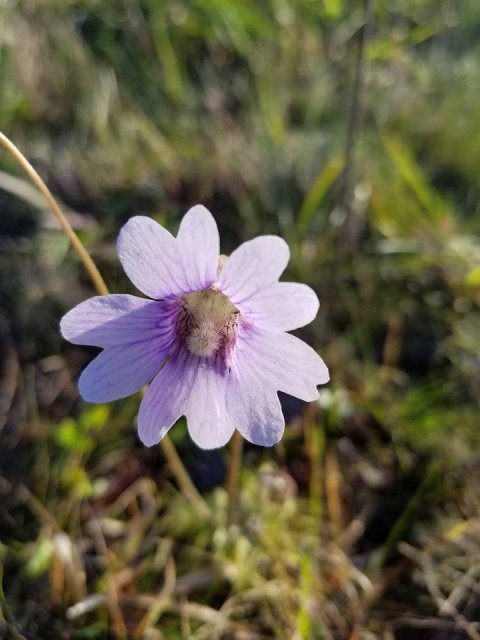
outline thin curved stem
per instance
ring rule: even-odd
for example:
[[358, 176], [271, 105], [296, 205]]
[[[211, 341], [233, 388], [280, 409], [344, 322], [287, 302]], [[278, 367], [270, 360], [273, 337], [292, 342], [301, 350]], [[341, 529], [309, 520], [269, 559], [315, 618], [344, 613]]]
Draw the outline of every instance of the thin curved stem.
[[87, 270], [97, 291], [100, 295], [104, 295], [108, 294], [108, 289], [96, 265], [71, 226], [66, 217], [56, 202], [52, 194], [42, 179], [27, 159], [9, 139], [0, 131], [0, 142], [18, 162], [29, 177], [45, 198], [50, 208], [60, 224], [65, 234], [68, 238], [77, 254]]
[[226, 488], [229, 500], [228, 511], [228, 525], [234, 524], [236, 518], [237, 504], [237, 497], [239, 474], [242, 459], [243, 447], [243, 439], [241, 435], [238, 431], [235, 431], [231, 441], [230, 452], [230, 460], [227, 477]]
[[[87, 270], [97, 292], [101, 295], [107, 295], [109, 291], [96, 265], [90, 255], [73, 229], [45, 183], [27, 159], [7, 136], [0, 132], [0, 144], [12, 155], [45, 198], [53, 214], [59, 222], [63, 231], [70, 241], [74, 249]], [[195, 487], [178, 454], [171, 440], [166, 435], [160, 444], [164, 455], [168, 462], [182, 492], [200, 516], [204, 517], [209, 514], [209, 509], [205, 501]]]
[[201, 517], [208, 517], [210, 514], [210, 509], [205, 501], [194, 485], [178, 454], [176, 448], [167, 434], [161, 441], [160, 444], [164, 455], [167, 460], [184, 495], [188, 499], [190, 503]]

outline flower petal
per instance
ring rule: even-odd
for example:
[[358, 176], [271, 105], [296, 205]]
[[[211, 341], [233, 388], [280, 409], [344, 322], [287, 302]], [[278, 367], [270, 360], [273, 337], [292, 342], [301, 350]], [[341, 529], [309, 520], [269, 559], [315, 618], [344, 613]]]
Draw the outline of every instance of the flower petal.
[[290, 253], [288, 246], [284, 240], [276, 236], [260, 236], [241, 245], [229, 256], [220, 275], [218, 286], [234, 305], [238, 306], [256, 293], [277, 282], [288, 262]]
[[182, 219], [177, 236], [178, 249], [182, 260], [186, 280], [191, 291], [210, 287], [216, 279], [219, 259], [220, 243], [217, 225], [211, 213], [203, 205], [196, 205], [189, 210]]
[[166, 434], [173, 425], [185, 412], [186, 402], [196, 375], [196, 367], [192, 365], [191, 359], [187, 351], [180, 351], [178, 355], [169, 359], [150, 385], [147, 390], [141, 404], [138, 416], [138, 433], [141, 440], [147, 447], [158, 443]]
[[290, 331], [306, 325], [313, 321], [318, 311], [319, 303], [317, 296], [311, 288], [303, 284], [280, 282], [260, 291], [248, 299], [242, 306], [242, 313], [256, 326], [279, 331]]
[[258, 366], [262, 363], [255, 357], [252, 347], [245, 342], [241, 348], [237, 348], [232, 366], [232, 370], [227, 382], [226, 404], [229, 415], [233, 423], [244, 438], [253, 443], [262, 446], [272, 446], [280, 440], [283, 434], [285, 422], [276, 390], [269, 383], [264, 371]]
[[188, 287], [185, 282], [181, 260], [174, 237], [164, 228], [152, 219], [144, 216], [134, 216], [121, 229], [117, 245], [118, 254], [127, 275], [134, 285], [142, 292], [154, 299], [160, 299], [188, 291]]
[[89, 402], [101, 403], [115, 400], [131, 395], [140, 389], [151, 380], [160, 369], [166, 355], [169, 344], [158, 338], [131, 344], [109, 347], [97, 356], [87, 367], [80, 376], [78, 385], [81, 396]]
[[255, 362], [255, 366], [263, 371], [264, 376], [273, 388], [306, 401], [312, 401], [318, 398], [317, 385], [326, 383], [329, 379], [328, 369], [323, 361], [315, 351], [305, 343], [291, 334], [260, 329], [248, 329], [242, 328], [239, 337], [242, 341], [247, 343], [251, 352], [250, 359]]
[[168, 335], [173, 332], [177, 308], [176, 304], [148, 300], [134, 296], [121, 294], [94, 297], [83, 302], [75, 307], [62, 318], [60, 325], [61, 332], [64, 338], [75, 344], [98, 346], [102, 348], [135, 342]]
[[199, 360], [196, 377], [187, 401], [186, 413], [188, 429], [192, 439], [201, 449], [210, 449], [222, 447], [229, 441], [234, 431], [234, 426], [227, 412], [225, 400], [227, 376], [213, 363], [207, 360]]

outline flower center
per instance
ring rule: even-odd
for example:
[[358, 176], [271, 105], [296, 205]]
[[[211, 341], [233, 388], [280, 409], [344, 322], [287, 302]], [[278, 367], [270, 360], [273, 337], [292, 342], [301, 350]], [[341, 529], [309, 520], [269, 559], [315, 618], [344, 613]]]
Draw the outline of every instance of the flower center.
[[207, 289], [201, 291], [190, 293], [182, 297], [180, 310], [177, 322], [177, 329], [179, 338], [190, 352], [200, 357], [209, 357], [219, 353], [226, 358], [233, 347], [236, 339], [239, 316], [239, 312], [236, 308], [224, 294], [215, 290]]

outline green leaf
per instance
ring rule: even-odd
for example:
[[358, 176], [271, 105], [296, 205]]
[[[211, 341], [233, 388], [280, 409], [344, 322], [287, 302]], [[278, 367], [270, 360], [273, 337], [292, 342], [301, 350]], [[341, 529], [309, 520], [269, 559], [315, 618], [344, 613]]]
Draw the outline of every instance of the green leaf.
[[324, 9], [327, 16], [331, 18], [338, 18], [342, 13], [343, 7], [342, 0], [324, 0], [323, 5], [324, 3]]
[[54, 439], [59, 446], [68, 451], [79, 453], [88, 453], [94, 448], [95, 442], [91, 437], [87, 435], [72, 418], [67, 418], [61, 422], [54, 433]]
[[394, 136], [386, 134], [383, 134], [382, 140], [386, 150], [403, 179], [409, 186], [426, 212], [433, 221], [448, 216], [450, 208], [448, 204], [428, 181], [422, 169], [416, 160], [410, 149]]
[[53, 545], [51, 539], [42, 539], [35, 545], [31, 554], [26, 563], [26, 571], [29, 576], [36, 577], [41, 575], [49, 569], [53, 552]]
[[104, 427], [110, 416], [111, 411], [108, 405], [99, 404], [87, 408], [82, 414], [79, 420], [79, 425], [84, 429], [88, 431], [96, 431]]
[[465, 278], [465, 284], [470, 287], [476, 287], [480, 286], [480, 266], [477, 266], [469, 271]]
[[318, 212], [319, 207], [328, 191], [343, 169], [345, 163], [338, 157], [332, 160], [320, 171], [306, 195], [301, 206], [298, 221], [298, 228], [300, 237], [304, 236], [308, 230], [313, 218]]
[[83, 499], [91, 497], [93, 493], [93, 489], [92, 484], [88, 475], [84, 468], [81, 466], [71, 466], [66, 469], [62, 478], [62, 485], [70, 491], [72, 495], [78, 499]]

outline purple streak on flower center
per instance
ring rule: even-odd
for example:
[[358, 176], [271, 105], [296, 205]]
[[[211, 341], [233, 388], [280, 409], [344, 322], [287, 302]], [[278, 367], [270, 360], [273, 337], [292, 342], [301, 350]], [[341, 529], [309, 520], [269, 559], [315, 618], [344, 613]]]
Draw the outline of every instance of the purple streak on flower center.
[[236, 340], [240, 314], [238, 310], [222, 292], [214, 289], [206, 289], [187, 294], [182, 297], [176, 324], [177, 336], [178, 340], [191, 353], [199, 357], [209, 358], [213, 356], [220, 357], [223, 363], [227, 364]]

